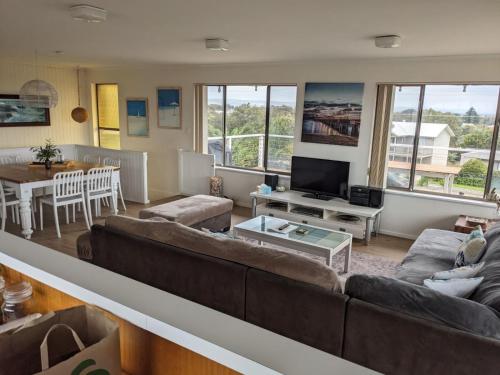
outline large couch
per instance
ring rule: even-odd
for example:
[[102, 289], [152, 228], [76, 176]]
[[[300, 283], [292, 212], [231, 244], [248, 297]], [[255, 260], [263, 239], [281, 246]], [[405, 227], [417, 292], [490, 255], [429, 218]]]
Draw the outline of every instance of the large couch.
[[342, 294], [335, 272], [329, 267], [302, 256], [226, 238], [217, 237], [179, 224], [156, 219], [144, 220], [110, 217], [104, 226], [96, 225], [78, 240], [78, 257], [97, 265], [244, 320], [332, 354], [386, 374], [496, 374], [500, 348], [500, 322], [495, 295], [500, 289], [499, 269], [500, 259], [500, 228], [494, 228], [487, 233], [488, 247], [484, 259], [488, 265], [481, 271], [486, 279], [470, 300], [445, 296], [420, 285], [422, 280], [436, 271], [453, 268], [454, 251], [464, 236], [453, 232], [430, 230], [424, 232], [411, 248], [395, 279], [357, 275], [349, 277]]

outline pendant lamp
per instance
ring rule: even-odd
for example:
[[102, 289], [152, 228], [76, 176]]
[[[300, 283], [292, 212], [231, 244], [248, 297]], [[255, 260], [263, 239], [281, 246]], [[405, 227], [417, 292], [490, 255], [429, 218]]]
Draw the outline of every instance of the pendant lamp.
[[43, 80], [38, 79], [38, 68], [37, 53], [35, 50], [35, 59], [36, 79], [26, 82], [21, 88], [19, 94], [20, 99], [25, 106], [39, 108], [54, 108], [58, 102], [58, 94], [55, 88], [49, 83]]
[[79, 123], [83, 123], [87, 121], [89, 116], [88, 111], [80, 105], [80, 89], [79, 70], [79, 66], [77, 69], [77, 79], [78, 101], [78, 106], [72, 110], [71, 115], [72, 119], [77, 122]]

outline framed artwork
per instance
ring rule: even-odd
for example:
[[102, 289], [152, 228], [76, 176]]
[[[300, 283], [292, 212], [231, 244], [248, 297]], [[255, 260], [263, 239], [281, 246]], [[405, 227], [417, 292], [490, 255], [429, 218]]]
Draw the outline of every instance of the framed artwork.
[[358, 144], [360, 129], [360, 121], [362, 109], [362, 102], [364, 87], [364, 83], [306, 83], [305, 89], [302, 134], [302, 142], [318, 143], [327, 144], [349, 146], [357, 146]]
[[182, 92], [180, 87], [165, 87], [157, 89], [157, 111], [158, 127], [163, 128], [180, 129], [182, 126]]
[[38, 126], [50, 126], [50, 112], [48, 108], [36, 108], [23, 105], [23, 104], [18, 95], [10, 95], [0, 94], [0, 127]]
[[127, 132], [128, 136], [147, 137], [149, 136], [149, 123], [148, 98], [129, 98], [126, 100], [127, 118]]

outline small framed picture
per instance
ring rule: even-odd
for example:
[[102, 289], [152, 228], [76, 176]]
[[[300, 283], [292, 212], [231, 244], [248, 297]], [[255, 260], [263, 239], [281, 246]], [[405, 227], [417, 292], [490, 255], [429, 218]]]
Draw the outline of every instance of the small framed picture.
[[129, 98], [126, 100], [127, 116], [127, 132], [128, 136], [145, 137], [149, 136], [148, 102], [148, 98]]
[[157, 115], [158, 127], [161, 128], [180, 129], [182, 126], [182, 91], [180, 87], [163, 87], [157, 89]]

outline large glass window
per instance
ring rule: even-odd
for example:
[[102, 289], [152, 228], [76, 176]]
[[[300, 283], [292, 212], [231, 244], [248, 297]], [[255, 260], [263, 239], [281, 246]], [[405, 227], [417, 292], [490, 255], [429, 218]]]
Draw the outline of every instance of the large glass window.
[[290, 171], [293, 146], [293, 135], [295, 124], [296, 86], [254, 85], [220, 85], [220, 86], [206, 86], [206, 109], [208, 132], [208, 152], [214, 154], [218, 165], [240, 168], [280, 172], [286, 173]]
[[207, 115], [208, 137], [209, 140], [208, 145], [208, 153], [215, 155], [217, 165], [222, 164], [223, 160], [222, 156], [224, 151], [223, 147], [224, 133], [224, 88], [221, 86], [209, 86], [206, 88], [207, 102], [206, 110]]
[[120, 149], [120, 138], [119, 115], [118, 88], [118, 84], [96, 84], [97, 117], [99, 144], [100, 147], [115, 149]]
[[500, 85], [460, 84], [447, 85], [443, 84], [427, 84], [423, 85], [396, 86], [394, 94], [388, 163], [387, 186], [425, 192], [477, 198], [482, 198], [494, 187], [500, 187], [500, 156], [492, 145], [496, 143], [498, 121], [496, 120]]
[[295, 122], [296, 97], [297, 90], [295, 86], [271, 86], [269, 96], [269, 125], [267, 155], [267, 168], [271, 170], [289, 172], [291, 169], [291, 159], [293, 152], [293, 146]]

